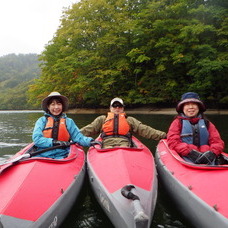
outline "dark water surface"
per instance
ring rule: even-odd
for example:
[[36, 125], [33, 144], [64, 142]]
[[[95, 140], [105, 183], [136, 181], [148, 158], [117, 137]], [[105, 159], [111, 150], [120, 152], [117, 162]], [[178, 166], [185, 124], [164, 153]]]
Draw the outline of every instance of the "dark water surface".
[[[13, 154], [14, 154], [32, 141], [32, 131], [36, 120], [43, 115], [43, 112], [19, 111], [0, 111], [0, 133], [1, 137], [0, 142], [0, 162], [2, 162]], [[113, 227], [109, 220], [103, 212], [94, 198], [87, 180], [86, 180], [79, 200], [75, 205], [62, 225], [61, 228], [111, 228]], [[192, 227], [188, 221], [183, 218], [178, 209], [173, 203], [161, 185], [159, 185], [157, 203], [151, 227], [164, 228], [188, 228]], [[167, 115], [135, 114], [134, 117], [146, 124], [160, 130], [167, 131], [170, 124], [173, 119], [174, 115]], [[223, 140], [228, 144], [228, 132], [227, 128], [228, 124], [228, 115], [207, 115], [208, 118], [215, 124], [219, 131]], [[69, 114], [68, 116], [74, 120], [79, 128], [89, 123], [99, 115], [96, 114]], [[148, 140], [140, 137], [139, 138], [142, 142], [149, 147], [153, 154], [155, 153], [157, 141]], [[228, 152], [227, 147], [225, 152]]]

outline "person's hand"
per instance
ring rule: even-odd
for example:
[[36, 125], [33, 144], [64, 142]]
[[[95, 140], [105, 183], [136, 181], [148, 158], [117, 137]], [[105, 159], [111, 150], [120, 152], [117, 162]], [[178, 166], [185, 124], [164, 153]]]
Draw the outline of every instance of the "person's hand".
[[90, 143], [91, 146], [95, 147], [95, 145], [99, 145], [102, 146], [102, 142], [100, 141], [94, 140], [93, 139]]
[[70, 142], [66, 141], [63, 141], [53, 140], [53, 146], [61, 146], [66, 147], [70, 146]]
[[198, 159], [202, 156], [202, 153], [196, 150], [191, 150], [187, 156], [193, 163], [196, 163]]
[[198, 158], [196, 162], [198, 163], [196, 164], [210, 164], [208, 165], [213, 164], [211, 163], [215, 160], [216, 156], [212, 151], [207, 151], [203, 153], [202, 154], [199, 158]]
[[162, 137], [162, 139], [167, 139], [167, 134], [164, 134]]

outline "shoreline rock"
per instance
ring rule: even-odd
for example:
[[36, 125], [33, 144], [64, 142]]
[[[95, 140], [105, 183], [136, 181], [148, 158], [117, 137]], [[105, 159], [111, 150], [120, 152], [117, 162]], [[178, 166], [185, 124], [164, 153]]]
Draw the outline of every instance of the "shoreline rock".
[[[177, 113], [175, 109], [176, 108], [158, 109], [154, 109], [146, 108], [148, 109], [143, 108], [133, 109], [127, 109], [126, 107], [125, 112], [128, 114], [159, 114], [172, 115], [176, 115]], [[84, 109], [80, 108], [78, 109], [71, 109], [67, 111], [67, 113], [72, 114], [105, 114], [110, 110], [108, 109]], [[209, 109], [205, 111], [206, 116], [207, 114], [224, 115], [228, 115], [228, 110], [221, 110]]]

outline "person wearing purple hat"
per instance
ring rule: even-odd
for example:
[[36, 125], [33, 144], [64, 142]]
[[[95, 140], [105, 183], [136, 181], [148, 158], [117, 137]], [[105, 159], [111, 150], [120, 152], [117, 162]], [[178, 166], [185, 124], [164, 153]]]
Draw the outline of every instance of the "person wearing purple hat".
[[41, 117], [36, 121], [32, 137], [37, 150], [41, 150], [47, 148], [55, 146], [63, 146], [63, 149], [56, 149], [45, 152], [36, 156], [43, 157], [47, 157], [55, 159], [61, 159], [67, 157], [69, 151], [70, 141], [88, 147], [95, 144], [100, 144], [92, 138], [84, 136], [76, 125], [75, 122], [64, 113], [68, 107], [68, 98], [62, 95], [58, 92], [51, 92], [47, 97], [43, 99], [42, 104], [42, 109], [45, 111], [44, 116]]
[[187, 92], [182, 95], [180, 102], [176, 105], [176, 110], [178, 114], [172, 122], [168, 131], [167, 137], [167, 141], [169, 148], [174, 150], [182, 156], [186, 160], [198, 164], [206, 164], [210, 165], [215, 164], [216, 158], [221, 154], [224, 149], [224, 143], [220, 136], [220, 135], [214, 124], [207, 119], [204, 114], [206, 108], [204, 104], [200, 99], [199, 95], [194, 92]]

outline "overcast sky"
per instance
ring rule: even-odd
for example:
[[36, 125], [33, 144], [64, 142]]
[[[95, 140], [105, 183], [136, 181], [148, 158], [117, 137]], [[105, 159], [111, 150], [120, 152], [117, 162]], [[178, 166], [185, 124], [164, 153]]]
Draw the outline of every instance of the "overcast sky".
[[24, 54], [35, 53], [39, 54], [43, 51], [45, 46], [53, 37], [59, 25], [63, 9], [70, 6], [74, 3], [79, 2], [79, 0], [0, 0], [0, 56], [1, 56], [13, 53], [18, 54]]

